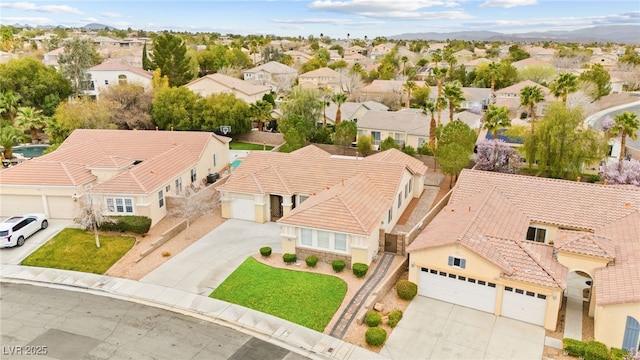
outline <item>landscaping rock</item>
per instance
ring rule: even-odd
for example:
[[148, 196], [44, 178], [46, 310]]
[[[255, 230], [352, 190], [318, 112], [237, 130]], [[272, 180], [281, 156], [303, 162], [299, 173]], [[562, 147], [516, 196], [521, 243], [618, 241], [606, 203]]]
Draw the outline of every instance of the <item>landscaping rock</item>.
[[383, 312], [384, 310], [384, 305], [381, 303], [376, 303], [373, 308], [375, 310], [379, 312]]

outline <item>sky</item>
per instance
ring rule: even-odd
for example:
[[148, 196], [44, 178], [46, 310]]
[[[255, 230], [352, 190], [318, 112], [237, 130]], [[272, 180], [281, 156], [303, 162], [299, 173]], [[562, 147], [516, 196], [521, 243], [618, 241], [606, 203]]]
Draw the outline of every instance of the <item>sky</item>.
[[299, 0], [231, 1], [213, 0], [188, 1], [150, 0], [117, 1], [103, 0], [63, 1], [42, 0], [13, 2], [9, 0], [1, 0], [0, 5], [0, 24], [59, 25], [67, 27], [80, 27], [90, 23], [98, 23], [122, 29], [132, 28], [153, 31], [167, 30], [197, 32], [217, 32], [223, 34], [271, 34], [279, 36], [329, 36], [336, 39], [386, 36], [422, 32], [491, 31], [506, 33], [520, 33], [533, 31], [572, 30], [600, 25], [640, 24], [640, 0], [570, 0], [560, 1], [538, 0]]

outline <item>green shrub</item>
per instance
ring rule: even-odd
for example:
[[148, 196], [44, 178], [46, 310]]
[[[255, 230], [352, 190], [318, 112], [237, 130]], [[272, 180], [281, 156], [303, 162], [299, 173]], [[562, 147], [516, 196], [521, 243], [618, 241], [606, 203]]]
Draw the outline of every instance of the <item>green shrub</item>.
[[418, 148], [417, 150], [420, 155], [432, 156], [434, 155], [434, 151], [432, 145], [431, 147], [429, 143], [424, 143], [423, 146]]
[[589, 174], [587, 178], [587, 180], [589, 183], [593, 183], [600, 182], [601, 180], [601, 176], [596, 174]]
[[260, 253], [263, 257], [267, 257], [271, 255], [272, 251], [272, 248], [270, 247], [261, 247], [260, 249]]
[[381, 314], [373, 310], [368, 312], [367, 313], [365, 317], [365, 323], [370, 327], [375, 327], [379, 325], [381, 323], [382, 319]]
[[584, 360], [609, 360], [609, 354], [608, 347], [603, 343], [593, 340], [587, 343], [585, 347], [584, 356]]
[[385, 330], [379, 327], [371, 327], [366, 331], [365, 336], [366, 343], [372, 346], [381, 346], [386, 341], [387, 333]]
[[622, 349], [616, 348], [611, 348], [610, 351], [610, 359], [613, 360], [624, 360], [627, 355], [629, 354], [628, 351]]
[[283, 259], [285, 263], [289, 264], [294, 263], [297, 261], [297, 257], [296, 254], [286, 253], [284, 254], [283, 255]]
[[416, 150], [413, 146], [407, 145], [409, 146], [405, 146], [405, 148], [401, 151], [408, 155], [413, 157], [414, 156], [416, 155]]
[[399, 280], [396, 285], [396, 290], [398, 295], [401, 299], [408, 300], [412, 300], [417, 294], [417, 284], [407, 280]]
[[366, 264], [362, 263], [354, 263], [352, 269], [353, 273], [356, 277], [361, 278], [365, 276], [367, 272], [369, 267]]
[[402, 318], [403, 317], [403, 313], [400, 309], [395, 309], [389, 314], [388, 319], [388, 325], [392, 328], [396, 327], [399, 322]]
[[346, 263], [342, 260], [335, 260], [333, 261], [332, 262], [332, 266], [333, 270], [337, 273], [341, 272], [346, 267]]
[[305, 259], [306, 265], [313, 268], [314, 267], [315, 267], [318, 261], [318, 257], [314, 255], [310, 255], [312, 256], [307, 256]]
[[109, 221], [105, 222], [100, 226], [100, 230], [105, 231], [130, 232], [138, 234], [146, 234], [149, 230], [151, 226], [152, 221], [149, 217], [132, 215], [125, 216], [115, 216], [109, 217]]
[[563, 348], [569, 355], [579, 357], [584, 357], [586, 344], [583, 342], [575, 339], [567, 338], [562, 339], [563, 344]]

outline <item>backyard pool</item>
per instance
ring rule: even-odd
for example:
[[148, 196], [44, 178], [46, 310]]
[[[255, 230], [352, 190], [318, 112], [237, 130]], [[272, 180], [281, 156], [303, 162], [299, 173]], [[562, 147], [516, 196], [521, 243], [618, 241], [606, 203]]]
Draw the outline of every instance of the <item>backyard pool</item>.
[[12, 152], [15, 154], [19, 154], [26, 158], [31, 158], [41, 156], [44, 152], [50, 145], [21, 145], [12, 148]]
[[234, 169], [235, 169], [242, 163], [242, 159], [235, 159], [231, 164], [231, 168]]

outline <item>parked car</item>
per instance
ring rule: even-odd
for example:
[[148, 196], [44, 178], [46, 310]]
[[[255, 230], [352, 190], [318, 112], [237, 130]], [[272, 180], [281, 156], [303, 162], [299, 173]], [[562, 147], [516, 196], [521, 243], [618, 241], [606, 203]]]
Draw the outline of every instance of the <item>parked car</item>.
[[46, 229], [48, 226], [48, 220], [45, 214], [36, 213], [19, 216], [14, 216], [7, 219], [0, 223], [0, 248], [19, 246], [22, 246], [27, 239], [41, 229]]

